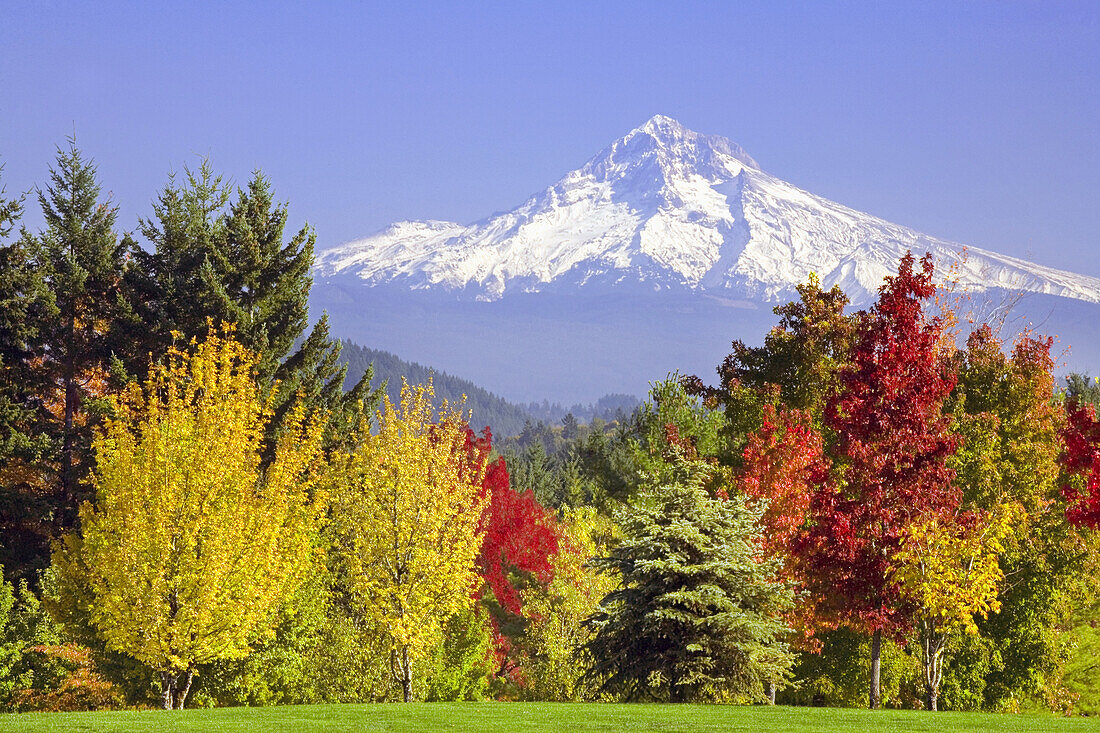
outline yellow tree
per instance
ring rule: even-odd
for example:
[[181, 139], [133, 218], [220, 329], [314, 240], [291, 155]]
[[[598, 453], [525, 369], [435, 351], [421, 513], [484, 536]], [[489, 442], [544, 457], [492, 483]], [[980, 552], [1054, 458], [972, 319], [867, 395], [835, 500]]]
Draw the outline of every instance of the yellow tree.
[[391, 672], [406, 702], [413, 698], [413, 669], [438, 639], [447, 619], [470, 605], [472, 591], [479, 581], [476, 562], [482, 539], [479, 523], [488, 499], [481, 490], [484, 464], [470, 471], [462, 413], [444, 402], [436, 417], [431, 383], [425, 386], [402, 386], [400, 407], [395, 407], [387, 398], [377, 416], [377, 432], [371, 434], [365, 421], [361, 426], [355, 449], [334, 459], [332, 517], [335, 547], [352, 605], [367, 625], [381, 632], [389, 640]]
[[999, 562], [1006, 538], [1018, 530], [1026, 516], [1022, 505], [1015, 503], [1000, 504], [990, 512], [972, 513], [951, 519], [936, 518], [915, 522], [906, 529], [901, 550], [895, 555], [890, 572], [892, 580], [898, 585], [902, 598], [917, 608], [916, 618], [920, 657], [924, 668], [925, 702], [927, 710], [936, 710], [947, 641], [952, 633], [961, 629], [977, 635], [976, 615], [984, 616], [1001, 608], [998, 596], [1004, 575]]
[[600, 573], [588, 565], [590, 558], [606, 556], [617, 530], [613, 522], [589, 507], [565, 509], [561, 524], [563, 535], [560, 551], [553, 557], [553, 578], [547, 586], [536, 584], [523, 590], [523, 606], [527, 624], [525, 632], [526, 657], [524, 667], [525, 692], [532, 700], [567, 701], [590, 698], [596, 695], [595, 687], [579, 682], [587, 665], [584, 646], [592, 637], [592, 631], [583, 622], [599, 609], [600, 601], [620, 583], [615, 573]]
[[153, 367], [145, 385], [133, 385], [113, 402], [114, 414], [95, 438], [94, 504], [86, 503], [80, 509], [81, 531], [65, 538], [55, 551], [54, 564], [64, 596], [83, 608], [109, 648], [132, 656], [160, 673], [164, 708], [183, 707], [196, 665], [247, 655], [251, 641], [271, 630], [276, 609], [298, 584], [312, 561], [317, 526], [323, 512], [323, 497], [312, 487], [321, 451], [322, 421], [297, 409], [277, 447], [275, 460], [264, 473], [260, 468], [262, 441], [272, 411], [259, 398], [253, 377], [257, 358], [226, 335], [212, 334], [188, 354], [173, 348], [162, 363]]

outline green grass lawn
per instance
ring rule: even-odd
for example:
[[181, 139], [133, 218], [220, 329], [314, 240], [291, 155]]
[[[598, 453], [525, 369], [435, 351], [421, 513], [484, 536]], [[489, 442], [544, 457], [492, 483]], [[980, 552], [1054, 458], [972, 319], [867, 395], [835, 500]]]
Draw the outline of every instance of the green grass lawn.
[[1009, 715], [904, 711], [875, 711], [777, 707], [508, 703], [432, 703], [418, 704], [299, 706], [205, 710], [0, 715], [0, 732], [77, 731], [145, 732], [168, 731], [238, 732], [251, 731], [455, 731], [524, 733], [528, 731], [579, 733], [590, 731], [729, 732], [811, 731], [872, 733], [880, 731], [1011, 731], [1028, 732], [1055, 731], [1100, 731], [1100, 720], [1036, 715]]

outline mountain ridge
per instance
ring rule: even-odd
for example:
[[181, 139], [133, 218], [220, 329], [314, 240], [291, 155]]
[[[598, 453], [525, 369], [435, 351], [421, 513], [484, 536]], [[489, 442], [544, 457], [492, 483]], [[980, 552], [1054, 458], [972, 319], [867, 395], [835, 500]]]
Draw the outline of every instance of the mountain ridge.
[[955, 288], [976, 321], [1011, 309], [1005, 341], [1024, 331], [1059, 336], [1059, 350], [1070, 344], [1064, 367], [1079, 371], [1100, 372], [1100, 352], [1094, 325], [1100, 316], [1100, 280], [937, 239], [814, 195], [766, 173], [747, 152], [726, 139], [692, 132], [669, 118], [657, 117], [624, 136], [514, 209], [470, 224], [437, 221], [397, 222], [380, 234], [319, 252], [310, 308], [328, 311], [334, 333], [490, 384], [513, 404], [548, 399], [566, 404], [591, 403], [607, 393], [645, 394], [651, 381], [671, 372], [712, 374], [735, 339], [756, 345], [777, 322], [772, 306], [798, 298], [795, 288], [814, 272], [827, 288], [839, 284], [856, 308], [868, 307], [904, 252], [933, 252], [940, 280], [959, 280]]

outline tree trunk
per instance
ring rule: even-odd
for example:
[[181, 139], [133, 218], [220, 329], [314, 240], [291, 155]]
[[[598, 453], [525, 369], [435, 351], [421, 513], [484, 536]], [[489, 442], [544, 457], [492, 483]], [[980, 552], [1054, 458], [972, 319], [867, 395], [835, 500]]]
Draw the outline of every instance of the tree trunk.
[[947, 634], [938, 628], [934, 620], [923, 620], [920, 625], [922, 661], [924, 665], [925, 699], [926, 710], [937, 711], [938, 693], [942, 678], [943, 659], [947, 641]]
[[183, 688], [177, 692], [176, 696], [175, 707], [180, 710], [184, 709], [184, 705], [192, 684], [194, 674], [194, 670], [188, 670], [186, 674], [186, 681]]
[[162, 707], [165, 711], [173, 709], [175, 687], [178, 676], [167, 671], [161, 671], [160, 676], [162, 688]]
[[63, 378], [64, 399], [62, 448], [60, 478], [64, 505], [60, 514], [61, 525], [65, 528], [69, 528], [75, 523], [76, 501], [75, 483], [73, 474], [74, 462], [74, 437], [73, 433], [78, 397], [75, 375], [75, 334], [76, 330], [75, 317], [75, 304], [70, 304], [71, 311], [67, 323], [67, 338]]
[[881, 628], [876, 628], [873, 634], [871, 652], [870, 684], [869, 697], [869, 705], [870, 709], [879, 709], [881, 706], [881, 689], [880, 685], [881, 675]]
[[672, 674], [668, 675], [668, 691], [670, 703], [682, 703], [685, 699], [685, 688], [679, 682], [679, 677]]
[[769, 681], [767, 685], [767, 701], [769, 705], [775, 705], [776, 697], [776, 683], [773, 681]]
[[412, 665], [407, 646], [402, 649], [401, 662], [401, 681], [403, 697], [404, 702], [411, 702], [413, 698], [412, 691]]

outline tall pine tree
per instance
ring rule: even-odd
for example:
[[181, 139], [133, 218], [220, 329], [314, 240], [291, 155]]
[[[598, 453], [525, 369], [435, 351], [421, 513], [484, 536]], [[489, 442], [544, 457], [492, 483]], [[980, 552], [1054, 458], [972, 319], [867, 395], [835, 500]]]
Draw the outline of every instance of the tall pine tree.
[[4, 188], [0, 185], [0, 538], [0, 561], [8, 574], [14, 577], [31, 577], [46, 561], [45, 549], [51, 535], [48, 519], [52, 514], [48, 500], [51, 489], [46, 483], [39, 464], [50, 444], [48, 426], [52, 416], [45, 409], [43, 395], [48, 391], [43, 370], [36, 368], [45, 354], [44, 327], [56, 314], [53, 298], [37, 261], [37, 241], [25, 233], [17, 239], [8, 241], [23, 213], [23, 198], [6, 199]]
[[153, 204], [153, 217], [140, 220], [140, 232], [152, 246], [151, 251], [135, 246], [131, 253], [135, 265], [128, 270], [126, 281], [134, 307], [134, 317], [129, 325], [134, 347], [127, 356], [127, 371], [140, 378], [145, 374], [150, 364], [166, 353], [177, 332], [187, 339], [206, 335], [209, 319], [213, 316], [207, 287], [202, 278], [203, 265], [224, 227], [222, 215], [232, 193], [220, 176], [215, 175], [208, 161], [204, 160], [197, 173], [185, 168], [183, 184], [179, 183], [174, 173]]
[[60, 456], [55, 470], [60, 491], [59, 525], [70, 528], [76, 522], [76, 510], [85, 493], [84, 483], [91, 466], [91, 441], [96, 408], [94, 401], [104, 396], [112, 366], [124, 337], [117, 328], [123, 308], [121, 284], [129, 241], [119, 239], [114, 229], [118, 209], [101, 198], [94, 163], [85, 160], [72, 140], [67, 152], [59, 149], [56, 166], [50, 169], [50, 185], [37, 195], [47, 227], [39, 237], [43, 267], [58, 310], [58, 318], [48, 325], [43, 366], [56, 392], [58, 424], [55, 429]]
[[[91, 439], [123, 335], [119, 328], [125, 307], [120, 284], [126, 264], [127, 240], [120, 240], [114, 229], [116, 209], [101, 197], [95, 169], [71, 141], [67, 149], [60, 149], [46, 189], [37, 196], [47, 226], [36, 236], [24, 231], [20, 239], [0, 250], [0, 321], [0, 358], [4, 375], [0, 412], [4, 413], [4, 457], [0, 519], [5, 531], [4, 563], [11, 574], [30, 577], [48, 561], [50, 539], [76, 523], [78, 506], [86, 495], [86, 480], [91, 467]], [[7, 235], [20, 208], [13, 202], [4, 202], [2, 232]]]

